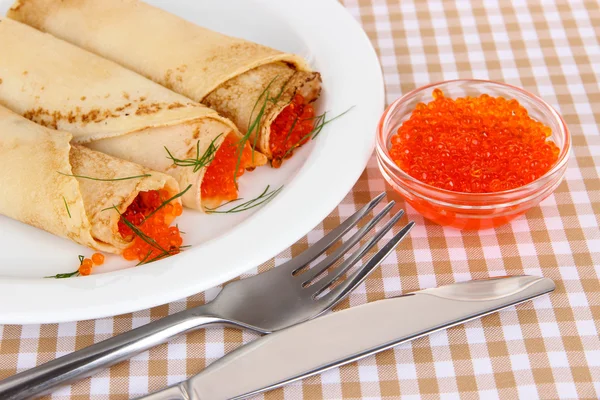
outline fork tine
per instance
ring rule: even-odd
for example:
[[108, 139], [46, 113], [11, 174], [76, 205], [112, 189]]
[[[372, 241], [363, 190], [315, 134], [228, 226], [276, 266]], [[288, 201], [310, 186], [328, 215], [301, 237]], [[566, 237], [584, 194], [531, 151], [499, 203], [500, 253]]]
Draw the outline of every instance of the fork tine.
[[299, 270], [322, 254], [342, 237], [346, 233], [353, 227], [368, 213], [385, 197], [385, 192], [376, 197], [337, 227], [306, 250], [291, 260], [280, 266], [276, 269], [284, 268], [289, 270], [293, 273]]
[[404, 211], [400, 210], [377, 232], [364, 244], [347, 259], [322, 279], [314, 284], [310, 287], [314, 292], [314, 296], [318, 296], [321, 292], [338, 280], [341, 276], [351, 268], [373, 247], [374, 247], [385, 234], [390, 231], [400, 218], [404, 215]]
[[364, 226], [350, 238], [343, 243], [335, 252], [330, 255], [308, 271], [301, 276], [304, 280], [303, 285], [313, 280], [345, 254], [357, 243], [375, 227], [375, 226], [389, 211], [396, 202], [392, 201], [387, 204], [381, 212], [376, 215]]
[[331, 309], [333, 307], [346, 297], [347, 294], [352, 291], [365, 280], [372, 271], [379, 266], [384, 259], [389, 255], [406, 236], [416, 223], [411, 222], [400, 231], [361, 268], [350, 276], [349, 278], [322, 298], [320, 300], [330, 304], [327, 309]]

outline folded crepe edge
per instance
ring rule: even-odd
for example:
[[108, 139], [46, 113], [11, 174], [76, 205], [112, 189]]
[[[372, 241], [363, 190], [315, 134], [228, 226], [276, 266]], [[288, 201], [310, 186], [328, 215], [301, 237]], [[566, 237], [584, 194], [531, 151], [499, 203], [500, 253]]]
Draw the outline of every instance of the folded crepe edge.
[[246, 64], [226, 75], [219, 81], [215, 81], [203, 95], [202, 97], [196, 100], [201, 103], [217, 88], [228, 81], [237, 77], [255, 68], [272, 63], [282, 62], [286, 64], [296, 71], [303, 72], [314, 72], [309, 65], [301, 56], [291, 53], [281, 53], [265, 57], [254, 61], [254, 62]]
[[[301, 94], [305, 99], [309, 99], [309, 103], [313, 103], [319, 98], [321, 91], [321, 75], [317, 72], [300, 72], [296, 71], [289, 80], [285, 83], [284, 90], [277, 103], [272, 106], [265, 115], [261, 121], [259, 138], [260, 142], [259, 150], [263, 152], [269, 159], [276, 162], [282, 160], [274, 160], [270, 148], [271, 126], [280, 113], [288, 106], [297, 93]], [[290, 155], [294, 152], [291, 148]], [[318, 84], [316, 87], [314, 83]]]

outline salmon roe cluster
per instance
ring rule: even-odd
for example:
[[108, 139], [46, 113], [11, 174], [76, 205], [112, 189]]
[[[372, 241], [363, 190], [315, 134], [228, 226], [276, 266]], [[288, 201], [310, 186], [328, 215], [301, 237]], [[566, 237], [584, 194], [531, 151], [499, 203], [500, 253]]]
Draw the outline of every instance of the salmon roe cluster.
[[239, 142], [234, 134], [230, 133], [225, 139], [217, 151], [213, 160], [208, 167], [203, 178], [201, 188], [201, 194], [203, 199], [210, 199], [214, 202], [223, 202], [237, 199], [238, 192], [235, 180], [244, 174], [246, 168], [252, 167], [252, 150], [249, 144], [245, 143], [237, 173], [235, 175], [235, 169], [238, 161], [239, 153]]
[[473, 193], [497, 192], [517, 188], [536, 180], [550, 170], [557, 160], [560, 151], [556, 144], [548, 139], [552, 132], [550, 128], [530, 117], [526, 109], [514, 99], [508, 100], [483, 94], [478, 97], [469, 97], [453, 99], [445, 97], [441, 89], [434, 89], [433, 100], [427, 104], [419, 102], [408, 120], [403, 123], [391, 140], [390, 156], [401, 169], [416, 179], [433, 186], [451, 191]]
[[282, 164], [282, 159], [291, 154], [290, 149], [303, 145], [310, 139], [310, 132], [312, 132], [314, 125], [315, 110], [311, 104], [307, 104], [303, 96], [299, 94], [296, 94], [289, 105], [284, 108], [272, 123], [270, 131], [270, 149], [273, 156], [272, 166], [277, 168]]
[[[181, 215], [183, 211], [181, 204], [177, 203], [170, 203], [161, 208], [159, 208], [170, 196], [167, 190], [162, 189], [139, 193], [132, 203], [123, 214], [118, 224], [119, 232], [124, 239], [132, 239], [132, 244], [123, 253], [123, 257], [128, 260], [151, 261], [158, 257], [178, 254], [183, 241], [180, 231], [176, 226], [170, 227], [170, 222], [176, 217]], [[125, 219], [133, 225], [141, 232], [156, 243], [152, 244], [137, 234], [122, 220]]]
[[[86, 276], [91, 274], [93, 266], [103, 265], [104, 261], [104, 255], [100, 253], [94, 253], [91, 258], [83, 258], [80, 263], [80, 266], [78, 270], [79, 274], [83, 276]], [[82, 257], [84, 256], [79, 256]]]

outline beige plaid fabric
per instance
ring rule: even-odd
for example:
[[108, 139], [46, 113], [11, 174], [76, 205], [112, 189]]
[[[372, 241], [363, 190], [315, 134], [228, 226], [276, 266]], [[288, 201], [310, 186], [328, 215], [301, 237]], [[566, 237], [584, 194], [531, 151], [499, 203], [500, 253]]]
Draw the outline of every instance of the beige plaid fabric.
[[[600, 170], [600, 94], [598, 69], [600, 65], [600, 5], [596, 0], [544, 1], [480, 1], [344, 0], [345, 5], [366, 30], [378, 52], [384, 70], [389, 102], [417, 86], [448, 79], [473, 77], [503, 81], [537, 93], [560, 111], [572, 131], [574, 148], [565, 180], [552, 197], [509, 225], [481, 232], [462, 232], [430, 224], [408, 207], [408, 217], [418, 223], [410, 237], [341, 307], [354, 306], [406, 292], [474, 278], [523, 273], [546, 276], [555, 280], [558, 289], [551, 295], [427, 337], [264, 395], [265, 399], [439, 399], [537, 399], [596, 399], [600, 397], [600, 181], [598, 177]], [[207, 329], [181, 337], [54, 394], [52, 399], [128, 399], [181, 381], [242, 344], [253, 340], [256, 335], [231, 329]], [[141, 312], [93, 321], [47, 325], [0, 326], [0, 379], [177, 311], [213, 298], [218, 288], [185, 300]], [[386, 186], [373, 159], [355, 187], [332, 214], [298, 243], [257, 270], [263, 271], [296, 255], [383, 189], [404, 208], [404, 202]]]

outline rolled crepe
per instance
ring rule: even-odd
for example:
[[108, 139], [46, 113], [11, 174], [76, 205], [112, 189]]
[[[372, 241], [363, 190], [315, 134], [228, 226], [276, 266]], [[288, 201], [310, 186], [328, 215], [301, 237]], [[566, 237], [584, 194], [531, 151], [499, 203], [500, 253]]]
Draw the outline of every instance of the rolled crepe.
[[[273, 135], [284, 135], [285, 148], [273, 147], [271, 138], [273, 122], [292, 101], [306, 105], [317, 99], [320, 93], [320, 75], [312, 71], [301, 57], [237, 38], [230, 37], [198, 26], [174, 15], [136, 0], [17, 0], [9, 12], [8, 16], [110, 59], [196, 101], [205, 103], [233, 121], [244, 134], [259, 116], [257, 112], [268, 94], [270, 100], [267, 104], [257, 129], [250, 129], [250, 139], [255, 140], [259, 150], [278, 165], [288, 149], [303, 143], [297, 140], [301, 135], [289, 135], [280, 128]], [[297, 126], [304, 133], [308, 129]]]
[[[228, 199], [202, 199], [202, 183], [210, 164], [197, 168], [174, 163], [173, 159], [184, 160], [204, 155], [212, 145], [217, 149], [213, 153], [212, 161], [219, 157], [221, 144], [231, 134], [238, 141], [242, 136], [233, 123], [213, 110], [174, 92], [112, 62], [21, 23], [6, 18], [0, 20], [0, 103], [31, 120], [44, 126], [72, 133], [74, 142], [173, 176], [182, 188], [194, 185], [183, 197], [184, 206], [200, 209]], [[266, 160], [261, 154], [252, 158], [254, 165], [264, 164]], [[227, 179], [233, 181], [234, 167]], [[166, 147], [174, 158], [168, 158]]]
[[[123, 214], [140, 192], [166, 189], [172, 197], [180, 191], [175, 179], [168, 175], [151, 171], [147, 168], [94, 151], [80, 145], [70, 145], [71, 134], [42, 127], [0, 106], [0, 214], [47, 231], [96, 250], [119, 254], [132, 242], [123, 238], [118, 230], [119, 214], [105, 209], [115, 206]], [[114, 181], [102, 181], [76, 177], [74, 175], [105, 179], [142, 176], [138, 178]]]

